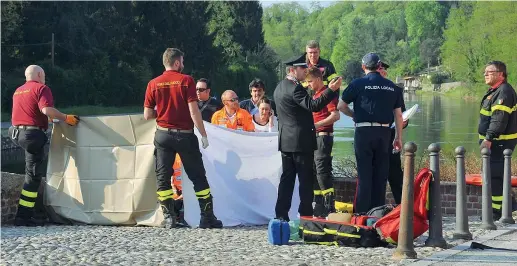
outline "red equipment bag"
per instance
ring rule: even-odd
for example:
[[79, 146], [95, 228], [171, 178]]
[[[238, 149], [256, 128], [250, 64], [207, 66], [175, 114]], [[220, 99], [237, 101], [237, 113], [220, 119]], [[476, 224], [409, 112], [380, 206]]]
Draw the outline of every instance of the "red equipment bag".
[[[413, 239], [418, 237], [428, 230], [429, 226], [428, 222], [429, 198], [429, 185], [432, 178], [432, 172], [427, 168], [423, 168], [417, 175], [414, 182], [414, 208], [413, 231]], [[373, 226], [377, 231], [381, 239], [389, 243], [396, 244], [398, 240], [401, 206], [399, 205], [388, 214], [377, 221]]]

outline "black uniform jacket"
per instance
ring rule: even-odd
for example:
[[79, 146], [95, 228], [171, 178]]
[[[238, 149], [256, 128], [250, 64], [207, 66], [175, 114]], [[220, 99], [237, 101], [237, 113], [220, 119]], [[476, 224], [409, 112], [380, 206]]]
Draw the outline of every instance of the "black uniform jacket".
[[495, 89], [489, 89], [481, 101], [480, 116], [478, 131], [480, 139], [492, 140], [512, 140], [517, 139], [517, 96], [515, 91], [512, 86], [505, 82], [504, 82]]
[[283, 79], [277, 86], [274, 92], [274, 100], [276, 103], [277, 115], [279, 126], [279, 151], [284, 152], [313, 152], [316, 148], [316, 136], [314, 122], [312, 112], [318, 111], [325, 107], [335, 97], [339, 94], [330, 89], [326, 89], [319, 98], [313, 100], [306, 90], [299, 82], [288, 79]]

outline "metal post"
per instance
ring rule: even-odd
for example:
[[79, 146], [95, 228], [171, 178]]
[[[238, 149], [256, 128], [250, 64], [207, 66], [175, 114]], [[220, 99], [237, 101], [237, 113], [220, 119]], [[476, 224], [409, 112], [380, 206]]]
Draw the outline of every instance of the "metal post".
[[503, 223], [511, 224], [515, 224], [515, 221], [512, 216], [511, 188], [511, 163], [512, 149], [505, 149], [503, 153], [505, 158], [504, 159], [504, 168], [503, 191], [502, 212], [502, 216], [499, 221]]
[[482, 160], [482, 223], [481, 228], [488, 230], [496, 230], [497, 228], [493, 220], [492, 203], [491, 180], [490, 157], [491, 152], [488, 148], [484, 148], [481, 150]]
[[414, 249], [413, 242], [413, 220], [414, 212], [413, 214], [414, 194], [413, 188], [414, 178], [414, 159], [417, 146], [414, 142], [409, 142], [404, 145], [405, 152], [403, 186], [401, 204], [401, 209], [397, 249], [392, 256], [396, 259], [413, 259], [417, 258], [417, 254]]
[[455, 150], [457, 161], [457, 171], [456, 175], [457, 179], [456, 184], [456, 226], [455, 231], [453, 234], [453, 239], [460, 239], [471, 240], [473, 235], [469, 232], [467, 209], [466, 205], [467, 201], [466, 192], [465, 169], [465, 164], [464, 160], [465, 148], [459, 145]]
[[52, 67], [54, 67], [54, 54], [55, 48], [54, 50], [55, 45], [54, 38], [54, 33], [52, 33], [52, 40], [51, 51], [51, 55]]
[[429, 226], [429, 236], [425, 243], [426, 246], [446, 248], [447, 244], [443, 237], [442, 220], [442, 209], [440, 187], [440, 179], [439, 160], [439, 156], [441, 148], [438, 143], [433, 143], [429, 145], [428, 149], [430, 153], [430, 169], [433, 175], [430, 183], [429, 200], [430, 209]]

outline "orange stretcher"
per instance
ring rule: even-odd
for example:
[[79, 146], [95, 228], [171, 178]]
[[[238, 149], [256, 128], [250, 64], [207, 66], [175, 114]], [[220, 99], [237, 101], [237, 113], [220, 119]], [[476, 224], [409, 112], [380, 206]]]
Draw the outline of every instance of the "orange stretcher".
[[[481, 174], [467, 174], [466, 177], [466, 184], [478, 186], [481, 186], [482, 184], [482, 178]], [[511, 179], [511, 183], [512, 187], [517, 187], [517, 176], [512, 176]]]

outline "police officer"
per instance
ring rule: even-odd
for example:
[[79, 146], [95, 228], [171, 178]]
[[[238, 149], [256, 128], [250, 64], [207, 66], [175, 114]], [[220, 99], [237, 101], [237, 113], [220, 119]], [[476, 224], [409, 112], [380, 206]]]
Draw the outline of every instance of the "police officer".
[[[368, 212], [372, 208], [385, 204], [386, 185], [389, 168], [389, 155], [388, 151], [391, 134], [390, 124], [394, 119], [396, 126], [396, 134], [393, 144], [395, 149], [400, 150], [402, 138], [402, 94], [397, 86], [389, 80], [382, 77], [377, 71], [382, 62], [376, 53], [368, 53], [362, 59], [362, 67], [366, 75], [362, 78], [353, 80], [344, 91], [337, 108], [346, 115], [352, 117], [355, 122], [355, 136], [354, 146], [358, 172], [358, 182], [353, 212], [360, 213]], [[353, 102], [354, 111], [347, 106]]]
[[53, 96], [50, 88], [45, 85], [45, 72], [40, 66], [34, 65], [29, 65], [25, 71], [26, 83], [15, 90], [13, 97], [12, 120], [12, 125], [9, 129], [9, 135], [14, 143], [25, 150], [25, 180], [20, 196], [19, 205], [15, 219], [15, 225], [24, 226], [31, 226], [42, 225], [45, 221], [35, 219], [34, 212], [41, 180], [46, 173], [44, 162], [45, 156], [44, 147], [48, 140], [45, 132], [48, 128], [49, 119], [58, 119], [65, 122], [69, 125], [74, 126], [79, 122], [79, 117], [72, 115], [67, 115], [60, 112], [54, 108]]
[[201, 155], [198, 140], [193, 130], [194, 124], [198, 129], [201, 135], [202, 148], [206, 149], [209, 145], [205, 129], [197, 103], [196, 88], [192, 77], [181, 73], [183, 69], [183, 52], [175, 48], [167, 48], [163, 55], [163, 64], [165, 68], [165, 72], [149, 82], [145, 93], [144, 110], [144, 118], [148, 120], [156, 118], [157, 128], [154, 139], [157, 183], [158, 184], [157, 195], [164, 214], [166, 228], [176, 228], [176, 214], [174, 210], [174, 194], [171, 184], [170, 179], [173, 174], [173, 165], [177, 152], [180, 155], [185, 171], [193, 183], [196, 196], [199, 202], [201, 213], [199, 228], [221, 228], [223, 223], [214, 216], [212, 198]]
[[211, 122], [212, 115], [217, 111], [223, 108], [223, 105], [221, 101], [213, 97], [210, 97], [211, 88], [209, 79], [202, 78], [197, 81], [196, 86], [196, 91], [198, 99], [198, 106], [200, 110], [202, 117], [203, 121]]
[[279, 126], [279, 151], [281, 151], [282, 165], [282, 170], [275, 209], [276, 217], [289, 221], [288, 213], [290, 208], [296, 175], [298, 175], [299, 183], [300, 206], [298, 211], [301, 216], [312, 216], [313, 212], [312, 206], [313, 194], [314, 170], [313, 165], [316, 146], [316, 132], [312, 112], [321, 110], [337, 96], [336, 92], [341, 85], [341, 77], [329, 84], [329, 88], [322, 92], [318, 99], [312, 99], [300, 82], [305, 79], [307, 66], [303, 58], [296, 58], [285, 63], [288, 67], [286, 68], [288, 75], [284, 80], [280, 81], [274, 92], [274, 99], [277, 104], [277, 111]]
[[498, 220], [501, 216], [504, 163], [504, 158], [503, 151], [506, 149], [514, 150], [517, 143], [517, 96], [515, 91], [510, 84], [507, 83], [507, 71], [506, 66], [503, 62], [497, 61], [492, 61], [486, 65], [484, 73], [485, 83], [490, 87], [484, 96], [481, 101], [480, 119], [478, 129], [481, 149], [485, 147], [491, 149], [490, 164], [492, 183], [492, 206], [494, 219]]
[[[401, 199], [403, 180], [403, 174], [401, 162], [401, 157], [399, 152], [393, 152], [393, 142], [396, 134], [395, 128], [391, 128], [391, 139], [388, 151], [390, 155], [389, 165], [388, 180], [391, 190], [394, 199], [396, 204], [401, 204]], [[381, 65], [378, 70], [382, 77], [387, 78], [387, 70], [390, 66], [386, 63], [381, 61]], [[402, 112], [406, 111], [405, 103], [402, 95], [402, 105], [401, 110]], [[404, 120], [403, 124], [403, 128], [407, 127], [408, 122]], [[403, 95], [403, 89], [399, 88], [399, 89]]]

